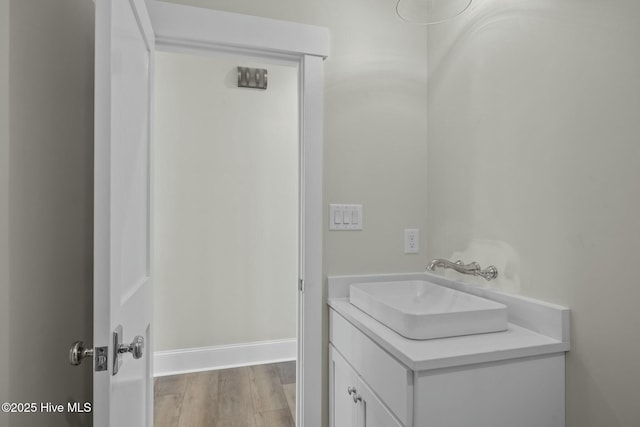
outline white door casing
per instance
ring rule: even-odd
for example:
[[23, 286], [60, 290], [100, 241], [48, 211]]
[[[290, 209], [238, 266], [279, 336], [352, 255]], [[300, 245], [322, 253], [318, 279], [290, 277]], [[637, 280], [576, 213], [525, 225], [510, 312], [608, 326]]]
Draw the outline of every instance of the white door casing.
[[[152, 291], [150, 272], [151, 215], [150, 160], [152, 129], [152, 100], [154, 49], [154, 36], [144, 0], [96, 0], [95, 67], [94, 260], [94, 343], [95, 347], [108, 346], [108, 371], [94, 372], [94, 396], [93, 417], [95, 427], [120, 426], [153, 427], [152, 345], [151, 341]], [[124, 344], [130, 344], [138, 334], [144, 338], [144, 349], [142, 357], [135, 361], [131, 354], [123, 354], [118, 372], [114, 376], [114, 354], [113, 331], [122, 325]]]
[[297, 406], [296, 425], [302, 427], [319, 427], [326, 416], [323, 410], [322, 375], [324, 371], [322, 322], [325, 306], [323, 299], [322, 257], [323, 203], [322, 197], [323, 111], [323, 60], [328, 56], [329, 34], [326, 28], [150, 0], [148, 5], [157, 48], [170, 51], [202, 53], [228, 52], [298, 62], [300, 72], [299, 82], [300, 176], [300, 241], [299, 245], [300, 261], [299, 267], [301, 286], [298, 301], [299, 316], [298, 323]]

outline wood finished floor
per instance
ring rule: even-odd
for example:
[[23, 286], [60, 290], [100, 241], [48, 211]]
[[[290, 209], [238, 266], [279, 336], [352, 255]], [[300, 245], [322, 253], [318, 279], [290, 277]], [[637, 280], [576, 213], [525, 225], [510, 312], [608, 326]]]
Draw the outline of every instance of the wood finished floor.
[[189, 374], [161, 377], [155, 379], [154, 388], [154, 427], [295, 427], [295, 389], [296, 361], [287, 362]]

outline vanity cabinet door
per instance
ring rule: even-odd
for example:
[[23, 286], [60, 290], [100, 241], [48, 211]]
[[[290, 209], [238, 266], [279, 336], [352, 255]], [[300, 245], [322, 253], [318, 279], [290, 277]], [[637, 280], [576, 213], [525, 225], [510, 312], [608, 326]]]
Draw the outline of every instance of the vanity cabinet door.
[[367, 385], [360, 379], [357, 388], [357, 394], [356, 398], [358, 403], [358, 417], [360, 418], [359, 427], [402, 427], [402, 424], [397, 421], [391, 413], [375, 395]]
[[341, 355], [331, 346], [331, 361], [330, 378], [331, 382], [330, 427], [362, 427], [358, 423], [358, 406], [354, 400], [354, 396], [357, 392], [358, 382], [358, 377], [356, 373]]
[[413, 372], [397, 360], [334, 310], [330, 310], [330, 341], [334, 349], [348, 362], [374, 393], [394, 415], [404, 426], [413, 426]]
[[331, 408], [330, 427], [402, 427], [402, 424], [397, 421], [391, 413], [376, 396], [363, 380], [332, 345], [330, 349], [331, 357], [330, 382], [331, 392]]

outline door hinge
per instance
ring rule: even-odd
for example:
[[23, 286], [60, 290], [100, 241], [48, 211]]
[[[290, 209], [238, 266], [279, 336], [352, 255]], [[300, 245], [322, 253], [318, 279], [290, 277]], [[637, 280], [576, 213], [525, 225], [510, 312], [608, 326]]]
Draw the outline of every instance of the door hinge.
[[299, 279], [299, 290], [300, 292], [304, 292], [304, 287], [305, 283], [304, 279]]

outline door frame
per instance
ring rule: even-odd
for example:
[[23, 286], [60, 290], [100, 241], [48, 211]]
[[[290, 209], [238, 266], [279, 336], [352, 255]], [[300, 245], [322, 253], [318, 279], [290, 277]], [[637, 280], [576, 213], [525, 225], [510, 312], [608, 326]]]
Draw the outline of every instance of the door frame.
[[191, 52], [225, 52], [298, 62], [299, 68], [299, 279], [297, 336], [298, 354], [296, 392], [296, 425], [300, 427], [319, 427], [325, 415], [322, 411], [323, 333], [322, 323], [323, 311], [322, 249], [323, 114], [323, 60], [328, 56], [329, 34], [327, 28], [270, 19], [156, 1], [147, 0], [148, 7], [155, 36], [156, 50]]

